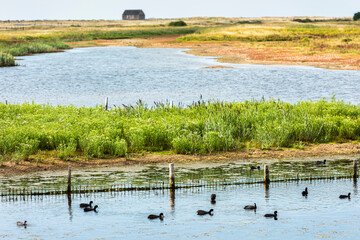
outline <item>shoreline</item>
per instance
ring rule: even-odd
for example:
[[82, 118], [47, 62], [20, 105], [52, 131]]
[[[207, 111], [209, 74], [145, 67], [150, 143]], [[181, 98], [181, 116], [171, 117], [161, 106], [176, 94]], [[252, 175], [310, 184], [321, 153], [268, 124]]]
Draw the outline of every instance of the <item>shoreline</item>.
[[[166, 36], [157, 36], [141, 38], [126, 39], [104, 40], [105, 39], [76, 42], [67, 42], [72, 48], [91, 47], [122, 46], [129, 46], [141, 48], [181, 48], [190, 49], [183, 52], [197, 56], [215, 57], [218, 62], [237, 64], [270, 65], [301, 66], [305, 66], [328, 69], [335, 70], [360, 70], [360, 64], [354, 64], [352, 59], [342, 59], [341, 54], [328, 54], [309, 56], [298, 51], [295, 55], [291, 49], [283, 49], [279, 50], [271, 47], [262, 47], [254, 46], [248, 43], [231, 41], [227, 42], [197, 42], [193, 41], [187, 42], [176, 42], [176, 39], [182, 35], [168, 35]], [[218, 68], [215, 64], [213, 67]], [[206, 67], [209, 69], [212, 67]]]
[[360, 143], [329, 143], [327, 144], [307, 145], [303, 150], [297, 149], [288, 149], [290, 148], [264, 150], [252, 148], [252, 149], [233, 152], [226, 152], [203, 155], [191, 155], [171, 154], [160, 152], [156, 153], [134, 154], [126, 158], [93, 159], [89, 160], [83, 159], [72, 161], [61, 160], [58, 158], [51, 160], [47, 158], [35, 160], [36, 155], [32, 156], [26, 161], [22, 160], [20, 163], [10, 162], [4, 162], [0, 169], [0, 175], [5, 176], [11, 176], [37, 172], [65, 170], [70, 165], [74, 168], [107, 167], [149, 165], [172, 163], [179, 164], [214, 163], [222, 163], [238, 161], [249, 161], [253, 160], [260, 161], [297, 160], [312, 161], [324, 158], [351, 158], [353, 159], [360, 158]]

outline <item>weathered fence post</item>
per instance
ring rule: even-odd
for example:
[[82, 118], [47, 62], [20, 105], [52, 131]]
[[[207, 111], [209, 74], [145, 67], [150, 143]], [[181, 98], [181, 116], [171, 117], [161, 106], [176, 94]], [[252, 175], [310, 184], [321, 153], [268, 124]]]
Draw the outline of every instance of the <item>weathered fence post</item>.
[[356, 179], [357, 179], [357, 160], [354, 160], [353, 165], [353, 178]]
[[270, 182], [270, 180], [269, 167], [270, 166], [266, 165], [264, 167], [264, 182], [265, 184], [269, 184]]
[[108, 108], [108, 97], [106, 97], [105, 100], [105, 104], [104, 108], [107, 112]]
[[69, 165], [68, 170], [68, 183], [67, 190], [67, 194], [71, 194], [71, 165]]
[[175, 183], [174, 168], [174, 163], [170, 163], [169, 166], [169, 187], [170, 189], [174, 189], [175, 187]]

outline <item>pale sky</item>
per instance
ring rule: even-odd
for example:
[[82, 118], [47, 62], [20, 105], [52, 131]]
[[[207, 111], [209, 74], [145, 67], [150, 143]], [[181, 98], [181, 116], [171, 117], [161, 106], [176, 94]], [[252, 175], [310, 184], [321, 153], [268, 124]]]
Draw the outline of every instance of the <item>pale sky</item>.
[[121, 19], [122, 12], [126, 9], [143, 9], [147, 18], [170, 18], [193, 17], [252, 17], [275, 16], [312, 16], [335, 17], [352, 17], [354, 13], [360, 11], [360, 0], [218, 0], [214, 1], [208, 0], [180, 0], [176, 1], [170, 0], [0, 0], [0, 20], [26, 20], [59, 19], [105, 19], [114, 20]]

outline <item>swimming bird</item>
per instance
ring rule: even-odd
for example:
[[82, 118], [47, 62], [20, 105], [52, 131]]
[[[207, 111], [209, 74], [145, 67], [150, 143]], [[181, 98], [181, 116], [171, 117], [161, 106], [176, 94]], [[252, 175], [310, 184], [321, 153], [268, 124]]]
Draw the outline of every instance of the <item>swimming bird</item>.
[[244, 209], [249, 210], [256, 210], [257, 208], [256, 203], [253, 204], [255, 205], [246, 205], [244, 208]]
[[265, 214], [264, 217], [271, 218], [277, 218], [277, 211], [274, 211], [274, 214]]
[[260, 170], [260, 166], [254, 167], [256, 166], [252, 166], [251, 165], [250, 170], [257, 170], [255, 169]]
[[307, 186], [303, 192], [302, 190], [302, 196], [308, 196], [308, 191]]
[[97, 207], [98, 209], [98, 205], [95, 205], [94, 208], [88, 207], [84, 208], [84, 212], [95, 211], [96, 212]]
[[211, 194], [211, 203], [214, 204], [216, 203], [216, 194]]
[[351, 193], [348, 193], [348, 195], [340, 195], [339, 198], [341, 199], [345, 199], [346, 198], [350, 199], [350, 197]]
[[89, 204], [85, 203], [81, 203], [80, 206], [80, 208], [84, 208], [87, 207], [91, 208], [92, 206], [93, 201], [90, 201]]
[[21, 222], [22, 221], [18, 221], [17, 224], [17, 226], [25, 226], [26, 228], [27, 224], [27, 221]]
[[316, 164], [319, 165], [325, 165], [326, 164], [326, 160], [322, 160], [324, 161], [317, 161]]
[[215, 210], [211, 209], [209, 211], [199, 210], [197, 211], [197, 215], [207, 215], [205, 214], [213, 215], [213, 213], [211, 213]]
[[163, 220], [164, 216], [163, 213], [158, 214], [160, 215], [154, 215], [152, 214], [148, 216], [148, 219], [155, 219], [160, 218], [158, 219]]

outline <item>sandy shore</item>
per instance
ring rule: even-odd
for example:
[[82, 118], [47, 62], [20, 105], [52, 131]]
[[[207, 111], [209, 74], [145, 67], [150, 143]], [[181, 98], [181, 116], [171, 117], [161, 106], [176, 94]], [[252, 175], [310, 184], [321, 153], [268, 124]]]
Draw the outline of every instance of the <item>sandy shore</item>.
[[333, 144], [328, 144], [310, 145], [301, 150], [299, 149], [273, 149], [267, 150], [255, 149], [243, 150], [239, 151], [204, 155], [186, 155], [163, 153], [158, 153], [136, 154], [131, 155], [127, 158], [105, 159], [93, 159], [89, 160], [83, 159], [79, 159], [75, 161], [65, 161], [58, 159], [43, 158], [38, 161], [35, 160], [35, 156], [26, 161], [22, 161], [19, 163], [11, 162], [4, 162], [0, 169], [0, 175], [10, 175], [23, 173], [40, 171], [61, 170], [67, 169], [69, 164], [76, 168], [95, 167], [120, 166], [133, 165], [155, 164], [174, 163], [179, 163], [183, 164], [188, 163], [213, 162], [240, 161], [263, 160], [297, 160], [301, 159], [310, 160], [325, 158], [333, 156], [348, 158], [355, 158], [360, 157], [360, 143], [335, 143]]
[[98, 40], [78, 42], [70, 42], [69, 44], [74, 47], [109, 46], [133, 46], [143, 48], [181, 48], [190, 49], [186, 52], [199, 56], [210, 56], [217, 57], [219, 62], [243, 64], [280, 65], [293, 65], [310, 66], [329, 69], [350, 70], [360, 70], [360, 60], [359, 56], [353, 55], [347, 55], [324, 53], [311, 55], [291, 47], [268, 47], [257, 44], [232, 41], [230, 42], [176, 42], [176, 38], [180, 35], [175, 35], [171, 36], [159, 36], [144, 38], [109, 40]]

